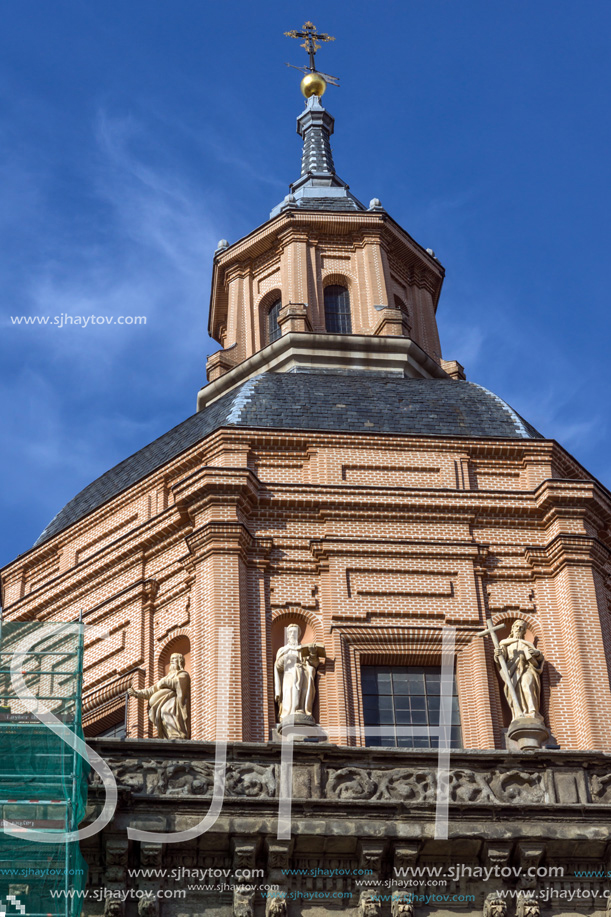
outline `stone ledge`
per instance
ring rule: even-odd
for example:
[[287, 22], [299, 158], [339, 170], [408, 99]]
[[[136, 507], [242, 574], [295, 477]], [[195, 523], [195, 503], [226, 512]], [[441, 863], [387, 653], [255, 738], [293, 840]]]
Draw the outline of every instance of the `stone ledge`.
[[[197, 411], [200, 412], [237, 386], [264, 372], [282, 373], [300, 369], [322, 371], [343, 370], [381, 372], [414, 378], [437, 378], [450, 379], [449, 375], [409, 337], [360, 335], [351, 334], [339, 335], [291, 331], [200, 389], [197, 400]], [[219, 361], [223, 351], [219, 351], [209, 359]]]

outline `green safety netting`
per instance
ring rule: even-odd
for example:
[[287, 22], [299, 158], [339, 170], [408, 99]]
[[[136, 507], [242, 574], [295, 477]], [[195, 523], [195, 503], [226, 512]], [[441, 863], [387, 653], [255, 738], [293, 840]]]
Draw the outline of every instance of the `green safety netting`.
[[[78, 917], [83, 902], [79, 894], [86, 887], [87, 867], [76, 841], [64, 843], [61, 835], [77, 828], [85, 813], [89, 765], [66, 741], [71, 735], [83, 739], [81, 715], [83, 640], [81, 624], [64, 625], [33, 622], [0, 622], [0, 812], [2, 819], [0, 834], [0, 910], [5, 909], [8, 917], [19, 914], [23, 917]], [[48, 835], [58, 835], [57, 843], [45, 843], [27, 837], [27, 830], [45, 831]], [[56, 733], [36, 717], [51, 712], [57, 719]], [[8, 833], [5, 822], [11, 822], [20, 831], [17, 836]], [[20, 674], [22, 685], [13, 683]]]

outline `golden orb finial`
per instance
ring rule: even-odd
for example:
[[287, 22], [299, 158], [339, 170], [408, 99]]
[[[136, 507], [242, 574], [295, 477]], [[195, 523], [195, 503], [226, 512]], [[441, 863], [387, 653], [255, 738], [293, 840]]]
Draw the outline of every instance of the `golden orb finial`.
[[306, 99], [314, 95], [318, 96], [320, 98], [326, 90], [327, 84], [324, 78], [318, 72], [313, 72], [307, 74], [302, 80], [300, 85], [302, 93]]

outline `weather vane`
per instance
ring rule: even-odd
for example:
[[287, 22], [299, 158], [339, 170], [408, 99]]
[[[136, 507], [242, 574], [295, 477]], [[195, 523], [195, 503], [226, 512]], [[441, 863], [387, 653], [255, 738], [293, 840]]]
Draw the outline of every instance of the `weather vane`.
[[326, 89], [328, 83], [335, 86], [339, 86], [339, 79], [335, 77], [316, 70], [315, 61], [315, 56], [320, 47], [319, 42], [335, 41], [334, 37], [324, 33], [318, 33], [313, 23], [309, 21], [302, 26], [302, 31], [295, 30], [284, 32], [285, 36], [298, 39], [305, 39], [301, 45], [309, 55], [309, 67], [300, 67], [287, 63], [288, 66], [305, 74], [301, 82], [301, 88], [303, 95], [307, 98], [313, 95], [322, 96]]

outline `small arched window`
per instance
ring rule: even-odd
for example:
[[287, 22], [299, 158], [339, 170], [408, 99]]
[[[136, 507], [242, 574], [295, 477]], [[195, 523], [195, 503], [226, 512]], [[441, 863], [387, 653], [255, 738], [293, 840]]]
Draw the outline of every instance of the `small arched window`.
[[399, 296], [395, 295], [394, 300], [394, 304], [395, 308], [401, 311], [405, 317], [407, 321], [408, 326], [411, 330], [411, 324], [409, 312], [408, 308], [404, 300], [402, 300]]
[[268, 343], [272, 343], [281, 337], [281, 330], [278, 321], [278, 316], [282, 306], [281, 300], [275, 301], [268, 310], [267, 321]]
[[349, 294], [346, 287], [338, 285], [330, 285], [325, 288], [324, 293], [325, 322], [326, 332], [333, 333], [348, 334], [352, 332]]

